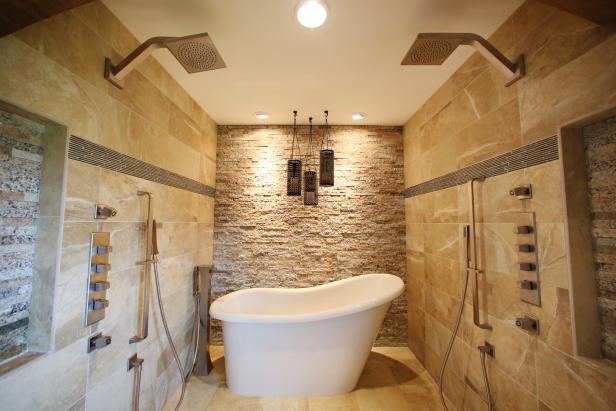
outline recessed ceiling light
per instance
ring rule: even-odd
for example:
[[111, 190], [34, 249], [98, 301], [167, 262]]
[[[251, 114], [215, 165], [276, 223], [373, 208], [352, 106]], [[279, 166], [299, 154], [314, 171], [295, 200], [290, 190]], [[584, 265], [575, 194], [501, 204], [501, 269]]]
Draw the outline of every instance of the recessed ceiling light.
[[352, 119], [355, 120], [361, 120], [367, 115], [364, 113], [359, 112], [357, 113], [352, 114]]
[[308, 28], [316, 28], [322, 25], [326, 21], [328, 12], [326, 4], [320, 0], [306, 0], [299, 4], [297, 9], [296, 16], [301, 25]]
[[264, 112], [257, 112], [253, 114], [255, 115], [255, 117], [262, 120], [267, 119], [268, 119], [270, 115], [268, 113]]

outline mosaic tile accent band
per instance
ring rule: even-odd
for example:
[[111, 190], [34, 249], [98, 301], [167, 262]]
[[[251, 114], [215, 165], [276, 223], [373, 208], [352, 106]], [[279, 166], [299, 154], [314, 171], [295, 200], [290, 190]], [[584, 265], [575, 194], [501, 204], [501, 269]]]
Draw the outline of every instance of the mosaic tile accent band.
[[69, 145], [69, 149], [68, 158], [74, 160], [83, 162], [147, 180], [208, 196], [213, 198], [216, 192], [215, 188], [148, 163], [134, 158], [97, 144], [91, 142], [71, 134]]
[[407, 188], [405, 190], [405, 198], [416, 196], [463, 184], [474, 178], [483, 177], [491, 177], [504, 174], [559, 159], [558, 136], [555, 135], [521, 147], [504, 154], [485, 160], [464, 168]]

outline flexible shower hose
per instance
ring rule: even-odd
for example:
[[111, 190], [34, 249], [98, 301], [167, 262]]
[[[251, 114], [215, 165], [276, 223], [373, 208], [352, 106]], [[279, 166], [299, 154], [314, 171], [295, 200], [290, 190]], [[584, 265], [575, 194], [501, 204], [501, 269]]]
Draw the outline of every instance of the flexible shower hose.
[[[454, 329], [446, 351], [440, 371], [439, 382], [438, 381], [440, 399], [444, 410], [449, 411], [449, 410], [446, 404], [443, 390], [444, 374], [448, 360], [452, 350], [459, 327], [463, 313], [468, 284], [468, 270], [465, 270], [463, 289], [461, 295], [460, 305]], [[480, 349], [482, 372], [488, 400], [488, 405], [489, 411], [493, 411], [493, 404], [491, 392], [487, 375], [485, 359], [485, 352]]]
[[488, 400], [488, 407], [489, 411], [493, 411], [493, 402], [486, 369], [486, 353], [484, 350], [480, 350], [481, 360], [482, 372], [484, 380], [485, 387]]
[[449, 411], [445, 401], [444, 393], [443, 388], [444, 372], [446, 368], [447, 363], [452, 350], [459, 327], [461, 320], [464, 308], [465, 300], [468, 284], [468, 270], [465, 270], [463, 287], [461, 295], [460, 305], [456, 321], [443, 361], [440, 371], [439, 380], [439, 393], [442, 406], [443, 406], [444, 410]]
[[187, 366], [188, 371], [184, 381], [188, 382], [196, 363], [198, 353], [200, 333], [200, 328], [201, 322], [199, 309], [200, 307], [200, 294], [195, 292], [194, 297], [194, 307], [193, 330], [193, 336], [192, 334], [194, 349], [194, 353], [191, 361]]
[[158, 263], [156, 255], [154, 254], [152, 259], [152, 263], [154, 268], [154, 274], [157, 298], [159, 308], [167, 339], [173, 354], [174, 359], [180, 375], [181, 389], [180, 397], [177, 404], [174, 411], [178, 411], [184, 398], [186, 388], [186, 384], [183, 367], [182, 366], [167, 323], [162, 300], [160, 288], [158, 269]]

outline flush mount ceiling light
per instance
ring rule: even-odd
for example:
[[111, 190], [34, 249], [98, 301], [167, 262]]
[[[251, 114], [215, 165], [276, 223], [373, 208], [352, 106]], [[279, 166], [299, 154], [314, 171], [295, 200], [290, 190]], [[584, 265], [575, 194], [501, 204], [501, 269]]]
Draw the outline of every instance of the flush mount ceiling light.
[[328, 13], [327, 6], [324, 1], [318, 0], [305, 0], [299, 4], [296, 10], [296, 15], [297, 19], [302, 26], [309, 28], [316, 28], [322, 25], [326, 21]]
[[366, 113], [359, 112], [357, 113], [352, 114], [352, 119], [357, 121], [362, 119], [365, 118], [366, 114]]
[[257, 119], [263, 120], [268, 119], [270, 115], [268, 113], [264, 112], [256, 112], [254, 114]]

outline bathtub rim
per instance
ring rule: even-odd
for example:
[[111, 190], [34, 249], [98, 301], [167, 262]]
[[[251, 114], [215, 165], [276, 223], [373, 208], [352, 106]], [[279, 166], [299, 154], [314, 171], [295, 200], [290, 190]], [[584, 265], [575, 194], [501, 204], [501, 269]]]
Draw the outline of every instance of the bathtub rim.
[[[212, 318], [226, 322], [241, 323], [265, 323], [274, 324], [314, 322], [353, 314], [371, 309], [385, 304], [389, 304], [404, 292], [404, 283], [402, 279], [395, 275], [384, 273], [371, 273], [351, 277], [311, 287], [297, 288], [252, 288], [235, 291], [218, 298], [212, 304], [209, 311]], [[397, 283], [395, 290], [358, 303], [321, 311], [297, 314], [263, 314], [233, 313], [225, 312], [221, 305], [228, 296], [236, 297], [242, 294], [266, 291], [278, 294], [294, 294], [314, 292], [319, 289], [339, 287], [348, 282], [360, 281], [366, 276], [375, 277], [387, 277], [387, 281], [393, 281]]]

